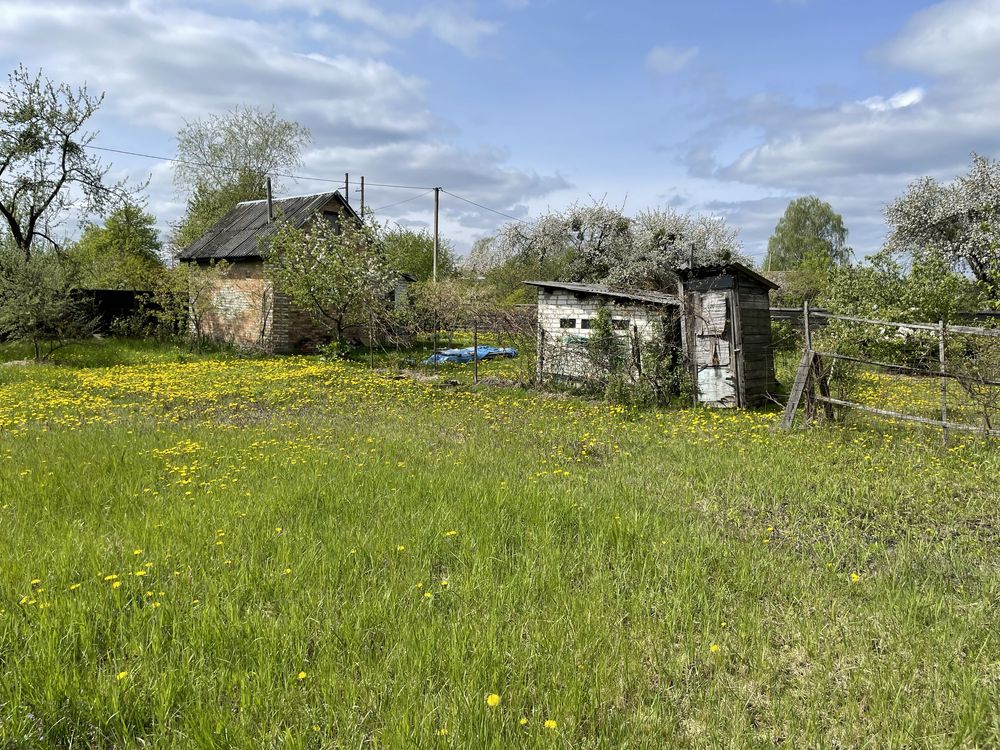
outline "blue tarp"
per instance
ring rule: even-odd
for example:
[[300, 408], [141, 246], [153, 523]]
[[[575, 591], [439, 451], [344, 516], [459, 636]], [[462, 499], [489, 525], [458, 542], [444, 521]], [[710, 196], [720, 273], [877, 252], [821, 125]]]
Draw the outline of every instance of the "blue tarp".
[[485, 360], [497, 358], [513, 358], [517, 356], [517, 350], [513, 348], [501, 348], [489, 346], [480, 346], [476, 348], [471, 347], [456, 349], [439, 350], [424, 360], [423, 363], [428, 365], [444, 363], [456, 363], [460, 364], [471, 363], [474, 359]]

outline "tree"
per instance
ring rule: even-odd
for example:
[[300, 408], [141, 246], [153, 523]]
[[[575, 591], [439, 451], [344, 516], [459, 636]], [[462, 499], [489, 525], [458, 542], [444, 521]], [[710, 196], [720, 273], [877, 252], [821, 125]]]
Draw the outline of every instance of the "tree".
[[953, 266], [966, 270], [988, 287], [994, 300], [1000, 299], [1000, 162], [973, 153], [970, 171], [949, 184], [942, 184], [930, 177], [924, 177], [911, 184], [903, 195], [887, 206], [885, 214], [890, 231], [886, 246], [893, 254], [919, 260], [937, 254]]
[[162, 247], [155, 225], [155, 218], [138, 205], [130, 202], [113, 212], [101, 227], [92, 223], [85, 226], [81, 238], [67, 249], [67, 255], [77, 268], [79, 285], [85, 288], [152, 290], [156, 280], [165, 269], [160, 253]]
[[267, 262], [267, 271], [277, 290], [286, 293], [295, 305], [310, 314], [316, 322], [328, 330], [338, 344], [343, 343], [348, 326], [359, 325], [368, 329], [370, 339], [376, 326], [385, 323], [389, 309], [390, 296], [396, 277], [388, 262], [380, 240], [380, 227], [371, 220], [360, 223], [353, 221], [342, 221], [339, 227], [325, 219], [318, 217], [303, 228], [297, 228], [283, 222], [272, 239]]
[[206, 264], [186, 262], [180, 263], [168, 271], [159, 275], [155, 280], [152, 299], [161, 332], [171, 336], [185, 333], [199, 350], [206, 340], [206, 326], [211, 316], [218, 311], [216, 292], [229, 273], [230, 265], [226, 260], [212, 261]]
[[75, 90], [66, 84], [56, 84], [42, 76], [41, 71], [33, 75], [22, 65], [10, 74], [8, 88], [0, 93], [0, 213], [13, 244], [28, 259], [41, 240], [56, 248], [53, 230], [72, 207], [84, 213], [101, 212], [127, 198], [128, 190], [124, 181], [108, 185], [104, 183], [109, 169], [87, 150], [97, 134], [86, 129], [87, 123], [98, 110], [104, 97], [91, 95], [85, 86]]
[[831, 205], [814, 196], [805, 196], [791, 201], [769, 240], [766, 266], [767, 270], [788, 271], [826, 269], [849, 262], [852, 250], [846, 244], [848, 232], [840, 215], [834, 211]]
[[[229, 112], [185, 123], [177, 135], [177, 162], [174, 172], [174, 181], [177, 188], [188, 196], [188, 210], [174, 236], [174, 245], [179, 248], [186, 247], [240, 201], [265, 198], [265, 179], [277, 171], [293, 169], [301, 164], [301, 151], [310, 143], [311, 138], [308, 130], [294, 122], [282, 119], [274, 108], [267, 110], [251, 107], [238, 107]], [[279, 188], [275, 180], [272, 188]]]
[[513, 269], [522, 274], [518, 281], [530, 278], [590, 282], [653, 289], [675, 289], [675, 270], [690, 265], [692, 254], [697, 265], [742, 260], [737, 231], [727, 226], [722, 218], [681, 213], [669, 209], [645, 211], [632, 219], [602, 201], [587, 205], [574, 205], [561, 212], [551, 212], [533, 221], [506, 225], [497, 236], [475, 246], [469, 265], [476, 270], [484, 269], [487, 280], [502, 276], [510, 279], [505, 270]]
[[[425, 230], [417, 231], [396, 225], [383, 231], [382, 240], [388, 262], [393, 270], [412, 275], [418, 281], [432, 280], [433, 271], [433, 236]], [[455, 256], [450, 244], [443, 240], [439, 245], [437, 259], [437, 279], [443, 279], [453, 276], [457, 270]]]
[[60, 347], [91, 334], [96, 326], [96, 320], [86, 303], [73, 293], [74, 275], [64, 256], [51, 249], [40, 249], [27, 255], [20, 246], [6, 243], [0, 249], [0, 339], [25, 342], [32, 346], [35, 360], [40, 361], [47, 358]]

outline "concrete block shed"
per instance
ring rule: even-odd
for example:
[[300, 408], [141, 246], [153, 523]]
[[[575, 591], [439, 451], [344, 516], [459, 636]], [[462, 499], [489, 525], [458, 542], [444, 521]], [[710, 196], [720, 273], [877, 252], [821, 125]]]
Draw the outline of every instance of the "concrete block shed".
[[616, 334], [644, 343], [655, 335], [677, 336], [696, 384], [698, 403], [721, 408], [757, 406], [764, 403], [776, 389], [771, 333], [769, 292], [777, 285], [738, 262], [720, 266], [702, 267], [680, 271], [677, 295], [654, 291], [618, 289], [603, 285], [550, 281], [529, 281], [537, 290], [539, 375], [585, 380], [591, 367], [585, 349], [598, 308], [609, 307]]

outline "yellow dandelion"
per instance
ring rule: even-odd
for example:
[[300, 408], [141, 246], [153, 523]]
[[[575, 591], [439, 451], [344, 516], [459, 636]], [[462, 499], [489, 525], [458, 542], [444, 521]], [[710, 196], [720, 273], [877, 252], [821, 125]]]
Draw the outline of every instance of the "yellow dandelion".
[[81, 583], [74, 583], [69, 586], [69, 590], [71, 591], [75, 590], [81, 586]]
[[856, 572], [852, 572], [850, 575], [850, 579], [852, 583], [856, 583], [860, 582], [861, 578], [860, 574]]
[[306, 679], [307, 675], [308, 674], [304, 671], [300, 671], [297, 676], [297, 679], [302, 680]]
[[120, 587], [123, 583], [120, 581], [114, 581], [112, 584], [112, 588], [116, 589]]
[[720, 646], [716, 643], [712, 643], [709, 649], [711, 653], [718, 653], [720, 650]]
[[445, 532], [444, 536], [446, 537], [450, 537], [458, 535], [459, 532], [456, 530], [450, 530], [446, 532]]
[[552, 730], [556, 729], [558, 725], [556, 721], [551, 719], [544, 720], [544, 728], [548, 730]]
[[141, 549], [134, 549], [132, 552], [133, 555], [137, 556], [142, 554], [143, 550]]
[[116, 676], [116, 680], [120, 681], [124, 679], [128, 676], [128, 672], [126, 671], [120, 671]]
[[134, 576], [141, 577], [146, 575], [148, 571], [144, 570], [138, 570], [133, 573]]
[[519, 720], [519, 725], [523, 726], [528, 725], [529, 721], [527, 717], [521, 717]]
[[437, 736], [446, 736], [448, 733], [448, 729], [444, 727], [440, 727], [436, 732]]
[[495, 693], [490, 693], [486, 698], [486, 702], [489, 707], [494, 708], [498, 706], [501, 701], [501, 697]]
[[32, 579], [30, 583], [31, 586], [35, 586], [42, 582], [41, 581], [40, 579]]
[[398, 552], [402, 552], [406, 549], [405, 545], [399, 544], [401, 545], [397, 545], [397, 550]]

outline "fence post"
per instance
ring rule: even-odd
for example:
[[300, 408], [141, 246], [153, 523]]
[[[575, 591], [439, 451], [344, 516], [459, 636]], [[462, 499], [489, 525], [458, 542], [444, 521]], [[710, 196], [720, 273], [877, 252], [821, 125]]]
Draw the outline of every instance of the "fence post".
[[478, 317], [475, 317], [473, 323], [473, 353], [474, 375], [474, 384], [478, 384], [479, 380], [478, 369]]
[[542, 382], [543, 378], [545, 348], [545, 330], [539, 323], [538, 328], [538, 337], [536, 361], [536, 379], [539, 386]]
[[944, 445], [948, 446], [948, 432], [947, 423], [948, 419], [947, 396], [946, 357], [945, 335], [946, 331], [946, 325], [944, 321], [940, 319], [939, 324], [939, 368], [940, 378], [941, 402], [942, 440]]
[[815, 359], [813, 352], [810, 324], [810, 309], [808, 300], [803, 302], [803, 329], [805, 344], [805, 348], [810, 360], [810, 374], [805, 386], [805, 415], [807, 422], [813, 422], [815, 418], [814, 384], [815, 376]]

